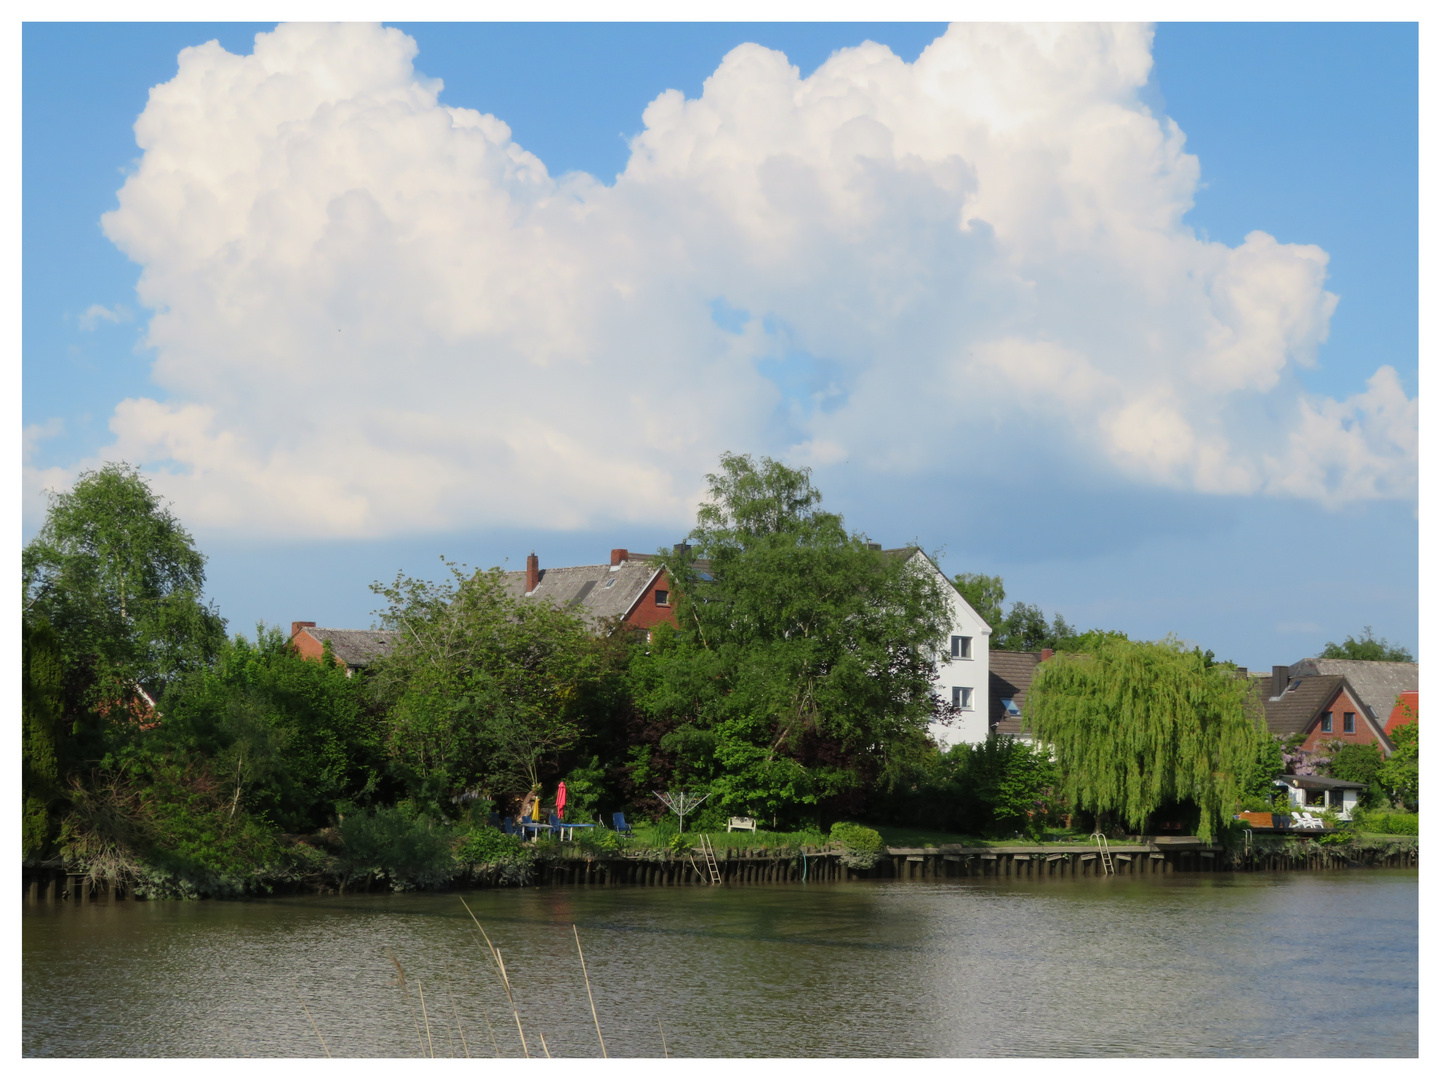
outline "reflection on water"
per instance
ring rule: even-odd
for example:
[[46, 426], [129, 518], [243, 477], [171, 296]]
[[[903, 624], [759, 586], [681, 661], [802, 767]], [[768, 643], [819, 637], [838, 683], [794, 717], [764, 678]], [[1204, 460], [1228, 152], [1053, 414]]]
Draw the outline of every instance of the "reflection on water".
[[[1337, 874], [1179, 875], [1152, 880], [882, 882], [763, 888], [550, 888], [464, 894], [505, 960], [530, 1052], [558, 1056], [598, 1056], [599, 1047], [570, 926], [578, 925], [607, 1048], [612, 1056], [661, 1056], [661, 1026], [671, 1056], [1416, 1056], [1418, 877], [1414, 871], [1357, 871]], [[23, 1052], [29, 1056], [319, 1056], [322, 1052], [302, 999], [334, 1056], [485, 1056], [521, 1054], [516, 1019], [472, 922], [454, 894], [275, 899], [252, 902], [160, 902], [27, 907], [23, 921]], [[392, 949], [406, 970], [408, 1003], [386, 951]]]

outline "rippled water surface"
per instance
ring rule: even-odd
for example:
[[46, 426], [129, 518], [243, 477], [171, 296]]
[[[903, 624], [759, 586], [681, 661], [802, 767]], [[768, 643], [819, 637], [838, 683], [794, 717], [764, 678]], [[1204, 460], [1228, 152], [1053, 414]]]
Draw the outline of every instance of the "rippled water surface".
[[[570, 926], [578, 926], [603, 1035], [610, 1056], [1019, 1056], [1414, 1056], [1417, 1052], [1417, 874], [1412, 871], [1358, 871], [1334, 874], [1178, 875], [1151, 880], [877, 882], [764, 888], [550, 888], [463, 894], [504, 958], [531, 1054], [596, 1056], [600, 1047]], [[23, 1051], [30, 1056], [319, 1056], [316, 1026], [333, 1056], [521, 1054], [516, 1019], [488, 956], [455, 893], [229, 901], [27, 906], [23, 921]], [[400, 989], [387, 949], [403, 964], [409, 997]]]

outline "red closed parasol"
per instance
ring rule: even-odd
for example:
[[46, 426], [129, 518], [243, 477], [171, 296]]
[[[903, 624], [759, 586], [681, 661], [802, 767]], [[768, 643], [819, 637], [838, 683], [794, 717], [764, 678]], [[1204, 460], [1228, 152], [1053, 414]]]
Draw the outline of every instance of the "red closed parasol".
[[556, 796], [556, 810], [557, 816], [563, 820], [563, 813], [567, 798], [566, 786], [563, 780], [559, 785]]

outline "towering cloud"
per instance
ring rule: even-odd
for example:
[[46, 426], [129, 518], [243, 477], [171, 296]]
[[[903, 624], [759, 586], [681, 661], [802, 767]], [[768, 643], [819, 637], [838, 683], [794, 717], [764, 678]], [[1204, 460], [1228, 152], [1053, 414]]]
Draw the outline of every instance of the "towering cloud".
[[1325, 290], [1326, 252], [1254, 232], [1236, 248], [1198, 238], [1184, 223], [1200, 174], [1177, 126], [1139, 101], [1151, 64], [1149, 31], [1140, 27], [954, 26], [910, 65], [875, 43], [841, 51], [805, 80], [782, 54], [750, 44], [731, 51], [694, 101], [671, 89], [650, 102], [625, 172], [609, 187], [584, 174], [553, 178], [496, 117], [439, 103], [440, 84], [415, 74], [415, 42], [393, 28], [292, 25], [258, 36], [252, 56], [233, 56], [213, 43], [182, 51], [175, 79], [154, 89], [135, 130], [143, 154], [103, 229], [143, 269], [138, 290], [165, 400], [126, 400], [115, 409], [109, 456], [148, 464], [185, 518], [209, 526], [348, 536], [501, 523], [564, 528], [608, 520], [683, 524], [705, 472], [727, 447], [822, 463], [847, 459], [900, 484], [944, 485], [950, 450], [964, 444], [984, 469], [982, 433], [1001, 423], [1084, 469], [1203, 492], [1287, 494], [1324, 501], [1414, 496], [1417, 410], [1387, 366], [1346, 402], [1307, 397], [1294, 372], [1314, 362], [1337, 300]]

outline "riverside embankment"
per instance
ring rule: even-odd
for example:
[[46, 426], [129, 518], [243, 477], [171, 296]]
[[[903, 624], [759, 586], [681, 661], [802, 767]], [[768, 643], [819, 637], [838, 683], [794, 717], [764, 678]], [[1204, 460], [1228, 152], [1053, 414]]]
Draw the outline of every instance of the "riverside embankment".
[[[571, 886], [649, 886], [754, 885], [871, 880], [926, 881], [968, 878], [998, 878], [1046, 881], [1093, 877], [1155, 876], [1178, 873], [1292, 871], [1418, 867], [1418, 837], [1358, 837], [1340, 839], [1312, 836], [1255, 836], [1231, 845], [1205, 844], [1195, 837], [1157, 837], [1100, 846], [1078, 843], [1040, 845], [888, 847], [867, 867], [851, 853], [825, 848], [776, 849], [735, 847], [717, 849], [713, 873], [701, 849], [677, 853], [650, 850], [603, 855], [553, 854], [537, 858], [518, 874], [514, 867], [476, 867], [458, 875], [449, 888], [488, 888], [518, 885]], [[24, 893], [30, 903], [128, 899], [126, 888], [87, 881], [86, 876], [56, 866], [25, 868]], [[383, 877], [356, 881], [322, 875], [306, 880], [273, 883], [270, 892], [323, 894], [388, 890], [390, 885]]]

